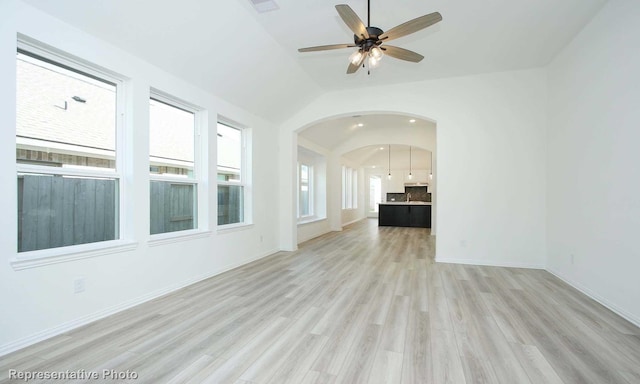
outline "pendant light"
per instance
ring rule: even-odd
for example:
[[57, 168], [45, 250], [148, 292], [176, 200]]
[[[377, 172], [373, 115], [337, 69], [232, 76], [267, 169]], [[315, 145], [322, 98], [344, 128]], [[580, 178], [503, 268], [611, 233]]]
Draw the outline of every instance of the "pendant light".
[[409, 173], [408, 178], [411, 179], [412, 179], [412, 167], [411, 150], [411, 145], [409, 148]]
[[389, 181], [391, 179], [390, 164], [390, 152], [391, 154], [390, 143], [388, 146], [388, 177]]

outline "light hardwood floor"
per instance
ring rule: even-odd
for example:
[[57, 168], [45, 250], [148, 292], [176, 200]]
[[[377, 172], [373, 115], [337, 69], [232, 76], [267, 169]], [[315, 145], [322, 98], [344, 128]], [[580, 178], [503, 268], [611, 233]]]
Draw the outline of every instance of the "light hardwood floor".
[[364, 220], [339, 233], [332, 233], [302, 244], [298, 252], [277, 254], [0, 358], [0, 379], [6, 382], [9, 369], [31, 371], [87, 370], [135, 371], [139, 379], [122, 382], [157, 383], [460, 383], [640, 383], [640, 329], [636, 327], [544, 271], [434, 263], [435, 240], [427, 229], [378, 227], [376, 220]]

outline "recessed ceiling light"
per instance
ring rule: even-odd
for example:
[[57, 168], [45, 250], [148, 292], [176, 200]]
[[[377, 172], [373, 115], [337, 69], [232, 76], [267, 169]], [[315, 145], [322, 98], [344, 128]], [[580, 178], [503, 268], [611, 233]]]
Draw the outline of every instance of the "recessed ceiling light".
[[384, 150], [384, 147], [380, 147], [379, 150]]
[[357, 125], [358, 127], [362, 127], [365, 125], [362, 123], [358, 123]]
[[376, 168], [375, 164], [374, 166], [373, 164], [372, 168]]
[[414, 119], [410, 119], [409, 121], [410, 123], [414, 123], [417, 121]]

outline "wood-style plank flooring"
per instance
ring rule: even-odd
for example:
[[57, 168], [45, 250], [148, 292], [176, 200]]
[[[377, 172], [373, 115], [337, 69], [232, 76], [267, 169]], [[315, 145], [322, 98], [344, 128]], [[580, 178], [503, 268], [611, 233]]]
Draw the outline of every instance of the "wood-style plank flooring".
[[107, 382], [165, 383], [440, 383], [581, 383], [640, 383], [640, 330], [545, 271], [434, 263], [435, 240], [427, 229], [378, 227], [376, 220], [363, 220], [338, 233], [332, 233], [302, 244], [298, 252], [282, 252], [0, 358], [0, 381], [7, 381], [9, 368], [24, 371], [101, 370], [136, 371], [137, 380]]

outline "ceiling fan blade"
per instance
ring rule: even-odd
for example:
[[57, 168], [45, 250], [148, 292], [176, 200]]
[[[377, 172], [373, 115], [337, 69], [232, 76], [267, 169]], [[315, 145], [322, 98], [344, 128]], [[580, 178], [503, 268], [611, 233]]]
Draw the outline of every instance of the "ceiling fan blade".
[[393, 28], [387, 31], [379, 36], [379, 40], [388, 41], [416, 32], [420, 30], [428, 27], [441, 21], [442, 17], [439, 12], [435, 12], [430, 14], [419, 17], [404, 23]]
[[303, 48], [298, 49], [299, 52], [305, 52], [320, 51], [338, 49], [354, 47], [356, 47], [356, 45], [352, 44], [334, 44], [332, 45], [328, 45], [318, 46]]
[[398, 59], [417, 63], [424, 59], [424, 56], [412, 51], [402, 48], [388, 45], [384, 45], [380, 47], [384, 52], [388, 56]]
[[350, 62], [347, 70], [347, 74], [352, 74], [356, 72], [362, 65], [367, 55], [365, 54], [364, 53], [357, 64], [354, 64]]
[[354, 34], [365, 39], [369, 39], [369, 35], [364, 24], [354, 11], [346, 4], [335, 5], [335, 7], [340, 16], [348, 27], [354, 32]]

